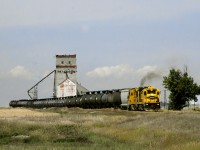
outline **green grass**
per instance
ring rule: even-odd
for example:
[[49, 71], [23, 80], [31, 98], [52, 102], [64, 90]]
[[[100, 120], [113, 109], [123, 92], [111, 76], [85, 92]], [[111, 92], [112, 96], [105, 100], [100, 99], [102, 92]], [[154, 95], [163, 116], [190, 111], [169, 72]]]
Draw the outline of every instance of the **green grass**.
[[0, 149], [44, 149], [79, 149], [84, 150], [92, 149], [119, 150], [124, 149], [145, 150], [158, 150], [162, 149], [171, 150], [196, 150], [200, 149], [200, 125], [199, 127], [200, 119], [200, 112], [196, 111], [182, 111], [178, 112], [174, 111], [152, 112], [129, 112], [120, 110], [108, 109], [97, 110], [72, 108], [71, 109], [63, 108], [52, 108], [50, 109], [32, 109], [30, 110], [40, 112], [43, 114], [48, 113], [58, 114], [59, 115], [52, 115], [45, 116], [39, 115], [35, 116], [11, 117], [4, 118], [0, 117]]
[[73, 125], [43, 125], [27, 124], [18, 122], [14, 122], [0, 121], [1, 126], [0, 127], [1, 132], [0, 133], [0, 146], [2, 150], [2, 148], [9, 149], [49, 149], [53, 148], [60, 149], [94, 149], [92, 148], [98, 149], [103, 149], [101, 148], [109, 149], [113, 149], [115, 146], [117, 150], [120, 146], [122, 148], [118, 142], [109, 137], [91, 132], [92, 131], [87, 131], [87, 128], [85, 128], [81, 125], [77, 124]]

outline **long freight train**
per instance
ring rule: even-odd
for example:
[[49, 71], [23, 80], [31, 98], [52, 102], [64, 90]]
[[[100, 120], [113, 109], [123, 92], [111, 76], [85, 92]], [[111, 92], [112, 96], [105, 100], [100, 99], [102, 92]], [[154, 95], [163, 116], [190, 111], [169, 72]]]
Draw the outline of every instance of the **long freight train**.
[[23, 100], [13, 100], [8, 104], [12, 107], [27, 107], [34, 108], [55, 107], [71, 107], [92, 108], [112, 108], [110, 107], [132, 110], [145, 110], [152, 109], [156, 111], [160, 109], [160, 90], [151, 86], [146, 87], [132, 88], [113, 90], [100, 91], [86, 92], [86, 93], [82, 95], [69, 97], [51, 98], [40, 99], [30, 100], [27, 99]]

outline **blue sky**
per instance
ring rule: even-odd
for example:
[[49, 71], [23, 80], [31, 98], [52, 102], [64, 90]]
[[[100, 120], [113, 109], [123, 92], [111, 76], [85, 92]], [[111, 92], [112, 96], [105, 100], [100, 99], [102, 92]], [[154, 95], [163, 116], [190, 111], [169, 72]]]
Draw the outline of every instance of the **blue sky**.
[[[28, 98], [26, 91], [30, 88], [43, 77], [55, 69], [55, 54], [77, 54], [78, 73], [77, 76], [79, 82], [90, 90], [101, 90], [118, 88], [133, 87], [139, 86], [141, 79], [149, 73], [153, 72], [159, 75], [156, 78], [147, 80], [146, 85], [153, 85], [163, 90], [162, 81], [162, 76], [167, 75], [170, 68], [175, 67], [181, 69], [187, 64], [189, 73], [195, 80], [200, 85], [200, 78], [199, 60], [200, 52], [200, 1], [196, 0], [96, 0], [19, 0], [15, 1], [5, 0], [0, 0], [0, 61], [1, 65], [0, 70], [0, 106], [8, 106], [9, 100], [16, 99]], [[50, 77], [39, 86], [39, 97], [47, 97], [52, 96], [53, 84], [53, 77]]]

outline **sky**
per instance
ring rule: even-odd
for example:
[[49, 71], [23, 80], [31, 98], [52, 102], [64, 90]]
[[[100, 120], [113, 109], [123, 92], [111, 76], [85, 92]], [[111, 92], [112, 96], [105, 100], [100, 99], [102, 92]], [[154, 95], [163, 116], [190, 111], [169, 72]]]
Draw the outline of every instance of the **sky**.
[[[90, 91], [136, 87], [140, 86], [143, 79], [145, 79], [144, 86], [152, 85], [160, 89], [162, 94], [164, 89], [162, 84], [163, 76], [168, 75], [170, 68], [176, 68], [182, 70], [187, 66], [189, 75], [194, 78], [195, 83], [200, 84], [200, 71], [199, 67], [200, 47], [200, 0], [15, 0], [0, 0], [0, 94], [0, 107], [8, 106], [11, 100], [24, 99], [28, 99], [27, 90], [29, 89], [46, 75], [55, 69], [55, 55], [72, 54], [77, 54], [77, 80]], [[51, 97], [53, 89], [53, 76], [51, 76], [39, 85], [38, 90], [39, 98]], [[148, 78], [144, 78], [151, 73], [156, 76]]]

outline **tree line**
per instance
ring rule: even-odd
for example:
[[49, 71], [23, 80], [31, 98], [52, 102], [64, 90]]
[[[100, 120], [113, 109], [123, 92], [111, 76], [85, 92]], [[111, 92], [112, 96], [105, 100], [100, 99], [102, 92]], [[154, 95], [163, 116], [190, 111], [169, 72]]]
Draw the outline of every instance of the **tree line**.
[[163, 79], [163, 84], [166, 89], [170, 91], [169, 100], [169, 104], [168, 109], [177, 110], [181, 110], [186, 106], [188, 105], [190, 101], [194, 100], [196, 102], [198, 101], [197, 96], [198, 95], [200, 95], [200, 86], [195, 83], [193, 78], [192, 77], [188, 75], [187, 68], [186, 66], [182, 72], [180, 69], [178, 69], [172, 68], [169, 73], [168, 76], [164, 76]]

